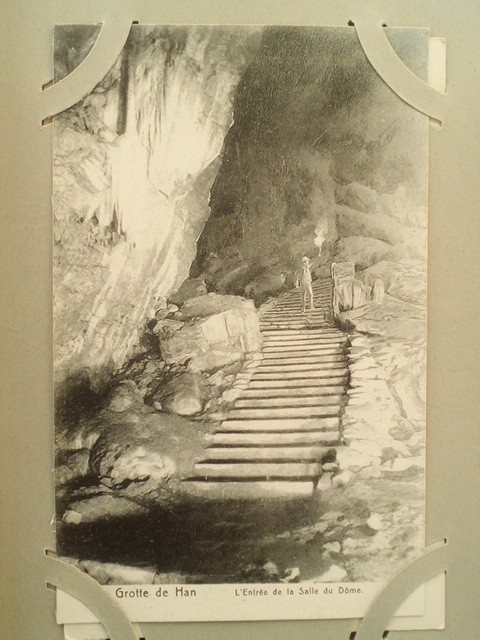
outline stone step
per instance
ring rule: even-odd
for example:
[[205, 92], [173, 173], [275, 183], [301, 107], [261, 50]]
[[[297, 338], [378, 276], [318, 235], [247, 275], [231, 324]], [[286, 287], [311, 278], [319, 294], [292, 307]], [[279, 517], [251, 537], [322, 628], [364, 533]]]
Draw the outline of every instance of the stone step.
[[327, 334], [323, 335], [319, 333], [314, 333], [315, 329], [306, 329], [296, 332], [296, 335], [291, 334], [283, 335], [279, 332], [277, 336], [272, 334], [262, 335], [264, 348], [279, 348], [291, 345], [295, 346], [306, 345], [316, 345], [320, 347], [328, 347], [335, 346], [347, 342], [348, 336], [340, 334]]
[[305, 322], [303, 321], [325, 323], [325, 313], [322, 311], [316, 311], [312, 313], [304, 312], [306, 313], [300, 312], [298, 313], [286, 313], [282, 312], [277, 313], [265, 314], [260, 317], [260, 322], [276, 324], [279, 322]]
[[314, 328], [308, 327], [302, 330], [283, 329], [265, 329], [266, 334], [273, 332], [279, 332], [283, 331], [286, 332], [291, 331], [295, 331], [295, 333], [304, 333], [310, 331], [320, 333], [324, 335], [328, 335], [337, 334], [345, 335], [345, 333], [334, 326], [330, 323], [323, 326], [319, 328]]
[[279, 351], [283, 349], [295, 349], [303, 347], [307, 349], [311, 347], [326, 348], [339, 348], [347, 342], [347, 338], [339, 336], [322, 337], [318, 336], [313, 337], [303, 334], [299, 334], [298, 337], [288, 336], [275, 338], [270, 336], [266, 336], [263, 338], [264, 350], [275, 350]]
[[333, 356], [326, 356], [325, 360], [311, 363], [289, 364], [290, 363], [274, 364], [265, 364], [264, 361], [260, 361], [259, 365], [256, 369], [254, 374], [275, 373], [305, 372], [307, 371], [311, 372], [312, 377], [314, 372], [328, 370], [345, 369], [345, 357], [341, 356], [337, 357]]
[[259, 320], [260, 324], [269, 325], [275, 325], [285, 323], [305, 324], [305, 328], [309, 328], [310, 326], [317, 325], [321, 328], [327, 328], [328, 324], [325, 313], [323, 311], [313, 313], [301, 312], [297, 314], [289, 313], [283, 314], [274, 314], [261, 316]]
[[334, 368], [326, 368], [322, 369], [318, 368], [313, 372], [309, 369], [310, 375], [306, 375], [305, 370], [283, 371], [262, 371], [256, 370], [252, 377], [252, 381], [267, 380], [274, 380], [278, 382], [285, 380], [292, 380], [298, 378], [303, 378], [310, 377], [317, 382], [320, 379], [333, 379], [338, 380], [339, 376], [346, 380], [349, 372], [347, 367], [338, 367]]
[[330, 309], [330, 304], [328, 303], [323, 304], [316, 302], [314, 310], [309, 308], [304, 312], [301, 306], [282, 308], [275, 308], [265, 311], [260, 314], [260, 319], [279, 317], [300, 318], [309, 317], [309, 318], [317, 316], [323, 318]]
[[[276, 299], [278, 304], [285, 300], [293, 299], [297, 300], [301, 298], [301, 291], [299, 287], [286, 293]], [[326, 287], [316, 287], [312, 286], [314, 297], [330, 295], [332, 294], [332, 288]]]
[[284, 318], [288, 319], [297, 318], [303, 318], [305, 317], [310, 318], [315, 317], [319, 317], [323, 319], [324, 315], [324, 310], [320, 308], [310, 309], [304, 312], [303, 312], [301, 308], [297, 310], [280, 309], [274, 310], [276, 309], [269, 310], [265, 312], [261, 315], [261, 319], [271, 319]]
[[332, 431], [320, 431], [316, 430], [300, 432], [227, 432], [218, 432], [211, 436], [211, 443], [214, 445], [232, 447], [238, 446], [243, 448], [264, 446], [271, 447], [277, 447], [297, 445], [316, 445], [325, 442], [325, 438], [336, 441], [338, 440], [338, 428]]
[[[312, 289], [314, 292], [323, 291], [332, 291], [332, 283], [327, 281], [323, 282], [316, 280], [312, 281]], [[300, 293], [300, 287], [295, 287], [283, 293], [280, 297], [298, 294]]]
[[338, 386], [344, 389], [347, 380], [347, 376], [331, 377], [323, 377], [319, 379], [317, 375], [315, 378], [311, 378], [299, 377], [291, 379], [282, 378], [280, 379], [271, 378], [263, 379], [252, 378], [249, 384], [248, 391], [260, 390], [264, 391], [271, 390], [282, 390], [313, 387], [317, 388], [320, 384], [326, 389], [334, 386]]
[[[250, 431], [230, 431], [218, 432], [218, 436], [230, 434], [241, 436], [243, 435], [251, 437], [253, 433], [255, 436], [255, 441], [251, 441], [248, 445], [242, 443], [242, 446], [261, 446], [263, 443], [263, 436], [280, 436], [285, 439], [284, 445], [288, 445], [288, 438], [291, 436], [301, 436], [310, 434], [314, 435], [309, 442], [307, 437], [303, 439], [299, 438], [298, 442], [308, 442], [318, 445], [331, 447], [339, 445], [341, 438], [339, 428], [336, 429], [324, 430], [288, 432], [289, 431], [258, 431], [254, 432]], [[280, 444], [276, 443], [275, 446], [283, 446]], [[271, 441], [273, 446], [274, 440]]]
[[[267, 307], [268, 310], [273, 309], [284, 307], [293, 308], [302, 308], [302, 304], [303, 304], [301, 296], [297, 295], [277, 300], [275, 303]], [[316, 301], [329, 303], [331, 299], [331, 294], [325, 292], [321, 292], [314, 295], [314, 305]], [[309, 304], [309, 299], [307, 301]]]
[[[281, 299], [277, 299], [275, 303], [269, 306], [268, 309], [282, 307], [292, 307], [292, 306], [297, 308], [302, 306], [303, 300], [299, 291], [296, 295], [290, 296], [285, 297]], [[318, 302], [320, 303], [331, 304], [332, 294], [323, 290], [318, 292], [314, 292], [314, 304]], [[309, 297], [307, 297], [307, 305], [310, 302]]]
[[266, 360], [287, 360], [290, 358], [308, 358], [315, 357], [325, 359], [339, 357], [346, 358], [345, 345], [341, 343], [327, 344], [301, 344], [297, 346], [287, 345], [287, 347], [279, 347], [276, 345], [265, 347], [262, 353], [263, 358], [257, 362], [263, 362]]
[[320, 418], [314, 418], [310, 417], [304, 418], [300, 417], [290, 418], [281, 417], [283, 418], [258, 419], [238, 420], [233, 418], [223, 421], [215, 433], [234, 432], [263, 432], [267, 433], [274, 432], [297, 432], [314, 431], [318, 433], [331, 432], [337, 435], [340, 428], [340, 421], [338, 417]]
[[194, 496], [217, 501], [232, 500], [294, 500], [305, 499], [313, 495], [314, 485], [314, 480], [294, 480], [254, 481], [250, 479], [249, 481], [220, 481], [184, 480], [180, 488], [187, 492], [188, 496]]
[[311, 323], [309, 324], [317, 323], [321, 324], [323, 329], [329, 328], [330, 326], [325, 318], [325, 314], [323, 310], [317, 310], [313, 312], [303, 312], [301, 311], [297, 313], [292, 312], [292, 313], [283, 312], [261, 315], [259, 318], [260, 324], [276, 324], [284, 322], [301, 323]]
[[312, 406], [269, 408], [234, 408], [228, 413], [232, 420], [247, 419], [259, 419], [280, 418], [284, 419], [297, 417], [301, 418], [316, 417], [334, 417], [339, 415], [340, 411], [340, 406]]
[[311, 344], [307, 344], [280, 346], [265, 346], [263, 350], [264, 359], [287, 359], [291, 357], [298, 357], [318, 355], [338, 355], [343, 354], [343, 344], [323, 345], [319, 345], [315, 343]]
[[[325, 279], [317, 279], [312, 281], [312, 288], [314, 291], [319, 289], [323, 289], [326, 288], [331, 290], [332, 288], [332, 283], [331, 279], [327, 278]], [[284, 294], [284, 295], [288, 295], [290, 293], [295, 292], [299, 290], [299, 288], [294, 288], [296, 289], [291, 289]]]
[[[280, 298], [273, 304], [269, 308], [276, 309], [274, 308], [292, 305], [297, 305], [302, 303], [302, 298], [299, 291], [296, 295], [290, 296], [285, 296], [284, 298]], [[314, 291], [313, 296], [313, 301], [318, 300], [323, 300], [330, 301], [332, 297], [332, 291]]]
[[205, 463], [201, 462], [194, 465], [194, 472], [197, 477], [239, 479], [244, 479], [249, 478], [253, 479], [304, 478], [314, 478], [320, 476], [322, 472], [321, 463], [312, 463], [304, 462], [292, 463], [288, 462], [276, 463], [267, 462], [251, 463], [223, 463], [219, 462]]
[[275, 318], [277, 317], [293, 319], [306, 318], [320, 318], [323, 320], [325, 313], [328, 309], [328, 305], [316, 305], [312, 310], [309, 306], [304, 312], [301, 306], [294, 309], [272, 309], [260, 313], [260, 320], [268, 318]]
[[349, 336], [339, 331], [333, 332], [327, 331], [325, 327], [315, 328], [306, 327], [306, 328], [300, 330], [282, 329], [266, 329], [262, 334], [264, 341], [272, 340], [277, 341], [285, 341], [290, 340], [299, 341], [303, 340], [334, 341], [340, 339], [340, 338], [346, 340]]
[[288, 351], [280, 350], [281, 351], [274, 350], [263, 353], [263, 358], [258, 362], [263, 362], [267, 361], [273, 364], [279, 364], [291, 362], [294, 359], [300, 359], [303, 363], [306, 359], [317, 358], [324, 359], [341, 357], [345, 359], [347, 358], [344, 350], [340, 344], [337, 348], [332, 348], [320, 349], [314, 346], [310, 348], [299, 349], [297, 350], [290, 347]]
[[265, 319], [260, 318], [260, 329], [267, 329], [271, 327], [288, 328], [297, 328], [299, 329], [311, 327], [321, 327], [325, 324], [326, 320], [324, 320], [323, 315], [317, 318], [313, 317], [309, 317], [306, 313], [300, 318], [281, 318], [277, 319], [273, 318]]
[[[332, 447], [340, 445], [340, 434], [338, 430], [331, 431], [316, 431], [289, 433], [290, 432], [256, 432], [252, 435], [252, 432], [226, 432], [223, 435], [237, 435], [239, 436], [246, 435], [250, 436], [255, 435], [255, 440], [247, 444], [240, 445], [245, 448], [252, 447], [261, 447], [263, 444], [263, 436], [280, 436], [285, 439], [285, 442], [278, 444], [274, 444], [276, 440], [272, 439], [271, 445], [276, 447], [289, 446], [289, 443], [286, 437], [315, 435], [309, 441], [308, 438], [299, 438], [298, 441], [303, 444], [311, 444], [323, 447]], [[220, 432], [218, 435], [222, 435]]]
[[321, 328], [305, 329], [302, 332], [295, 329], [266, 329], [262, 333], [266, 336], [289, 336], [308, 335], [311, 337], [317, 336], [321, 337], [342, 336], [342, 337], [347, 335], [345, 333], [334, 327], [325, 327]]
[[317, 317], [323, 319], [331, 310], [331, 305], [327, 303], [323, 304], [315, 303], [315, 308], [313, 309], [308, 308], [304, 312], [302, 307], [290, 308], [279, 308], [274, 310], [262, 312], [259, 319], [281, 317], [287, 317], [291, 319], [308, 318], [313, 318]]
[[263, 349], [274, 350], [290, 347], [293, 351], [302, 346], [309, 347], [315, 346], [321, 348], [339, 348], [348, 342], [348, 336], [340, 334], [330, 334], [324, 335], [313, 333], [316, 329], [307, 329], [300, 331], [295, 335], [291, 334], [283, 335], [279, 333], [279, 336], [271, 335], [263, 335]]
[[[312, 289], [314, 293], [319, 292], [328, 291], [332, 291], [332, 284], [326, 282], [312, 281]], [[282, 295], [292, 295], [300, 293], [300, 287], [291, 289]]]
[[188, 494], [217, 500], [295, 499], [311, 496], [318, 479], [322, 475], [321, 460], [331, 454], [331, 447], [341, 445], [340, 414], [348, 381], [345, 351], [348, 336], [325, 319], [331, 311], [332, 287], [330, 277], [313, 282], [315, 308], [303, 312], [300, 290], [292, 290], [278, 299], [275, 304], [261, 313], [260, 326], [264, 342], [263, 359], [259, 361], [246, 388], [213, 435], [206, 436], [207, 443], [203, 459], [194, 465], [194, 475], [182, 483]]
[[[282, 302], [286, 300], [296, 300], [301, 299], [301, 292], [300, 288], [289, 291], [276, 299], [277, 304]], [[312, 287], [314, 297], [325, 296], [332, 294], [332, 289], [327, 287]]]
[[305, 327], [301, 329], [279, 328], [275, 328], [265, 329], [262, 334], [264, 341], [272, 340], [279, 341], [293, 340], [297, 341], [304, 340], [320, 340], [325, 341], [338, 339], [340, 338], [347, 339], [348, 335], [336, 329], [332, 332], [329, 327], [324, 326], [322, 327]]
[[316, 386], [302, 386], [286, 388], [248, 388], [242, 392], [242, 396], [238, 399], [259, 398], [286, 398], [287, 396], [291, 398], [300, 397], [319, 396], [329, 396], [340, 395], [344, 393], [345, 389], [344, 385], [330, 386], [318, 386], [318, 381], [316, 381]]
[[[271, 306], [276, 307], [284, 305], [288, 305], [295, 304], [297, 305], [302, 304], [302, 297], [300, 291], [298, 291], [292, 295], [287, 295], [282, 298], [277, 299]], [[332, 297], [332, 292], [325, 290], [318, 290], [313, 292], [314, 302], [318, 300], [323, 301], [330, 301]], [[307, 300], [309, 303], [309, 298], [307, 295]]]
[[[295, 313], [298, 312], [303, 313], [303, 303], [299, 298], [297, 300], [287, 301], [280, 302], [262, 311], [262, 313], [283, 312], [291, 312]], [[314, 307], [320, 310], [331, 307], [331, 302], [330, 298], [324, 297], [314, 297]], [[308, 303], [307, 308], [308, 312], [312, 312]]]
[[234, 405], [235, 409], [240, 408], [264, 408], [268, 407], [272, 408], [283, 407], [314, 407], [341, 406], [342, 395], [316, 395], [308, 397], [304, 396], [293, 397], [287, 394], [287, 397], [265, 398], [239, 398]]
[[345, 354], [339, 353], [302, 354], [295, 353], [284, 357], [265, 357], [260, 363], [259, 368], [279, 367], [279, 370], [293, 370], [293, 365], [312, 364], [320, 364], [346, 362]]
[[299, 322], [295, 321], [289, 322], [281, 321], [283, 322], [270, 322], [266, 323], [260, 322], [260, 328], [261, 332], [268, 331], [292, 330], [297, 331], [312, 330], [321, 329], [325, 324], [321, 321], [315, 321], [311, 321]]
[[[264, 308], [267, 312], [273, 309], [285, 308], [292, 309], [303, 309], [303, 303], [302, 299], [299, 294], [298, 296], [279, 300], [276, 303]], [[314, 295], [314, 305], [318, 303], [321, 304], [329, 304], [331, 297], [329, 294], [322, 294], [318, 295]], [[309, 307], [310, 300], [307, 298], [307, 306]]]
[[205, 450], [205, 459], [201, 461], [202, 463], [215, 462], [224, 462], [224, 463], [241, 461], [248, 462], [261, 462], [266, 461], [279, 462], [299, 462], [303, 461], [320, 462], [328, 450], [328, 448], [319, 446], [310, 446], [290, 446], [268, 447], [257, 446], [237, 447], [211, 447]]

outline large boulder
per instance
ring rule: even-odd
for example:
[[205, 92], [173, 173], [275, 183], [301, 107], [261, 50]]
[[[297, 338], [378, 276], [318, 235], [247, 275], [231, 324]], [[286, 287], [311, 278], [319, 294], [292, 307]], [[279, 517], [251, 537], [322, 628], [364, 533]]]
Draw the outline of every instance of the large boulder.
[[112, 388], [103, 400], [103, 409], [94, 411], [87, 411], [73, 424], [66, 423], [61, 426], [57, 426], [55, 437], [56, 448], [60, 452], [70, 451], [71, 452], [83, 449], [91, 450], [96, 441], [103, 432], [117, 425], [133, 425], [142, 421], [145, 415], [151, 413], [152, 409], [144, 404], [143, 395], [133, 380], [125, 380]]
[[163, 501], [167, 499], [174, 499], [183, 479], [191, 474], [194, 463], [203, 455], [203, 434], [197, 424], [175, 415], [151, 413], [146, 415], [139, 424], [117, 424], [103, 430], [92, 449], [90, 457], [90, 468], [95, 477], [103, 484], [117, 490], [120, 495], [142, 501]]
[[192, 275], [199, 273], [205, 278], [206, 286], [209, 291], [218, 293], [224, 295], [242, 295], [245, 285], [256, 275], [257, 267], [244, 257], [242, 253], [238, 249], [230, 247], [229, 251], [222, 251], [220, 256], [214, 252], [210, 252], [207, 258], [203, 261], [195, 263], [192, 268]]
[[256, 278], [245, 287], [245, 294], [248, 298], [252, 298], [258, 306], [263, 303], [270, 297], [278, 295], [285, 290], [286, 282], [286, 272], [267, 272], [262, 274]]
[[159, 336], [163, 334], [170, 335], [174, 332], [183, 327], [183, 323], [177, 320], [165, 318], [158, 320], [152, 329], [152, 333], [156, 336]]
[[379, 196], [376, 191], [365, 185], [356, 182], [345, 185], [338, 185], [335, 192], [335, 199], [337, 203], [361, 212], [373, 214], [378, 212], [379, 206]]
[[107, 398], [107, 404], [106, 408], [110, 411], [117, 413], [121, 413], [143, 403], [143, 398], [134, 381], [130, 380], [126, 380], [121, 382], [112, 389]]
[[425, 207], [418, 204], [412, 197], [412, 193], [405, 184], [398, 186], [396, 190], [392, 193], [383, 193], [379, 195], [379, 207], [381, 211], [394, 218], [411, 228], [415, 228], [417, 232], [422, 231], [426, 240], [427, 215], [427, 211]]
[[406, 247], [402, 245], [392, 245], [382, 241], [373, 238], [360, 236], [341, 237], [336, 244], [335, 255], [337, 260], [353, 262], [358, 269], [366, 269], [379, 262], [384, 260], [394, 262], [399, 262], [408, 259], [408, 251]]
[[208, 294], [204, 276], [201, 276], [196, 278], [189, 278], [185, 280], [177, 292], [169, 296], [170, 303], [180, 306], [190, 299]]
[[186, 321], [184, 326], [170, 336], [159, 335], [160, 346], [163, 358], [169, 364], [188, 362], [189, 369], [196, 372], [217, 369], [242, 359], [246, 353], [260, 351], [262, 342], [259, 326], [259, 320], [253, 302], [237, 296], [223, 296], [213, 293], [188, 300], [175, 315], [175, 319]]
[[334, 259], [338, 260], [354, 262], [359, 269], [366, 269], [382, 261], [397, 263], [413, 260], [424, 261], [426, 246], [426, 219], [425, 208], [418, 204], [412, 194], [401, 185], [393, 193], [379, 193], [367, 186], [357, 183], [338, 186], [336, 190], [336, 204], [333, 210], [336, 230], [339, 240], [334, 247]]
[[57, 483], [61, 485], [87, 475], [89, 470], [89, 459], [90, 451], [87, 449], [80, 449], [75, 451], [67, 456], [64, 463], [57, 466], [55, 470], [55, 476]]
[[164, 411], [184, 416], [192, 416], [202, 412], [206, 401], [206, 384], [203, 378], [200, 374], [189, 372], [184, 372], [176, 376], [165, 385], [161, 387], [152, 400], [161, 402], [162, 410]]
[[376, 280], [381, 279], [384, 284], [386, 293], [406, 302], [419, 305], [424, 305], [426, 300], [426, 266], [423, 261], [407, 260], [397, 264], [387, 261], [382, 261], [367, 269], [360, 275], [366, 284], [372, 285]]
[[100, 493], [70, 502], [62, 518], [62, 520], [68, 524], [75, 524], [95, 522], [99, 520], [121, 518], [144, 515], [146, 511], [144, 507], [130, 500], [118, 496], [113, 493], [106, 492]]
[[252, 306], [250, 302], [238, 296], [222, 295], [214, 293], [210, 293], [205, 296], [198, 297], [188, 300], [182, 308], [174, 314], [175, 319], [185, 321], [201, 318], [206, 318], [219, 313], [231, 310], [241, 310], [251, 309]]
[[252, 269], [248, 263], [242, 263], [237, 265], [231, 266], [227, 264], [219, 273], [217, 273], [215, 278], [210, 280], [211, 281], [216, 292], [224, 294], [241, 295], [246, 284], [251, 277], [251, 273]]
[[360, 212], [344, 206], [337, 206], [335, 209], [337, 231], [340, 237], [357, 236], [370, 237], [388, 243], [392, 245], [403, 240], [404, 230], [399, 222], [385, 215], [379, 216], [374, 216]]

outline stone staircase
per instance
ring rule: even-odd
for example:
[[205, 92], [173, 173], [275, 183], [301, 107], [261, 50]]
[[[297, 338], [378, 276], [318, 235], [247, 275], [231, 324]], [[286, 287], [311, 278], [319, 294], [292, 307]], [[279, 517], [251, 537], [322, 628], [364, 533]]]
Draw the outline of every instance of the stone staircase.
[[299, 289], [289, 291], [277, 299], [261, 313], [260, 322], [264, 345], [261, 359], [257, 364], [246, 388], [208, 442], [205, 459], [195, 465], [194, 475], [188, 479], [190, 492], [221, 499], [242, 499], [266, 497], [304, 497], [311, 495], [323, 473], [322, 466], [335, 458], [332, 447], [341, 444], [341, 414], [345, 401], [349, 374], [346, 355], [348, 336], [325, 319], [331, 313], [331, 282], [329, 278], [316, 281], [313, 286], [315, 309], [302, 313]]

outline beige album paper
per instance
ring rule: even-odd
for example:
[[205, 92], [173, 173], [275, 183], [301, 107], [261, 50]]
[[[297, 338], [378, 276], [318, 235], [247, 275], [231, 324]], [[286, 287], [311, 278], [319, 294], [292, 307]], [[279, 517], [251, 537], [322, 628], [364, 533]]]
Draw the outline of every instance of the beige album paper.
[[[365, 55], [353, 27], [172, 26], [134, 25], [121, 55], [109, 73], [80, 102], [54, 118], [54, 359], [55, 381], [56, 530], [57, 555], [96, 579], [123, 607], [132, 621], [167, 621], [360, 618], [387, 581], [423, 553], [425, 516], [425, 398], [428, 148], [428, 117], [403, 102], [377, 74]], [[99, 32], [95, 25], [58, 25], [55, 29], [55, 79], [67, 76], [86, 57]], [[392, 27], [385, 32], [402, 62], [421, 79], [428, 79], [428, 30]], [[56, 617], [62, 623], [95, 622], [86, 607], [60, 592]], [[424, 615], [425, 590], [420, 588], [396, 614], [410, 618]]]

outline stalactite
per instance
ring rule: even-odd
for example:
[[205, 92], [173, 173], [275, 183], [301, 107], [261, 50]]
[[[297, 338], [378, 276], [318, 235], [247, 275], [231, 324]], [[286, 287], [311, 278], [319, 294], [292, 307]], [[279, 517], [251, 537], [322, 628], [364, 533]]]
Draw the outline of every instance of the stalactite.
[[[257, 28], [157, 27], [133, 27], [127, 47], [111, 71], [78, 108], [88, 121], [88, 127], [77, 127], [74, 110], [62, 114], [56, 121], [55, 215], [58, 229], [62, 228], [56, 254], [56, 368], [84, 367], [101, 378], [120, 367], [135, 347], [147, 318], [153, 314], [156, 300], [175, 290], [186, 277], [196, 250], [196, 241], [209, 214], [208, 194], [217, 171], [225, 135], [232, 123], [233, 97], [241, 72], [258, 44]], [[229, 64], [225, 64], [225, 46], [233, 57]], [[66, 272], [75, 284], [72, 289], [64, 279]], [[93, 215], [99, 223], [92, 235]]]
[[128, 104], [128, 96], [130, 81], [129, 54], [131, 49], [127, 44], [122, 55], [122, 61], [120, 75], [117, 125], [116, 129], [117, 135], [122, 135], [125, 133], [127, 124]]

